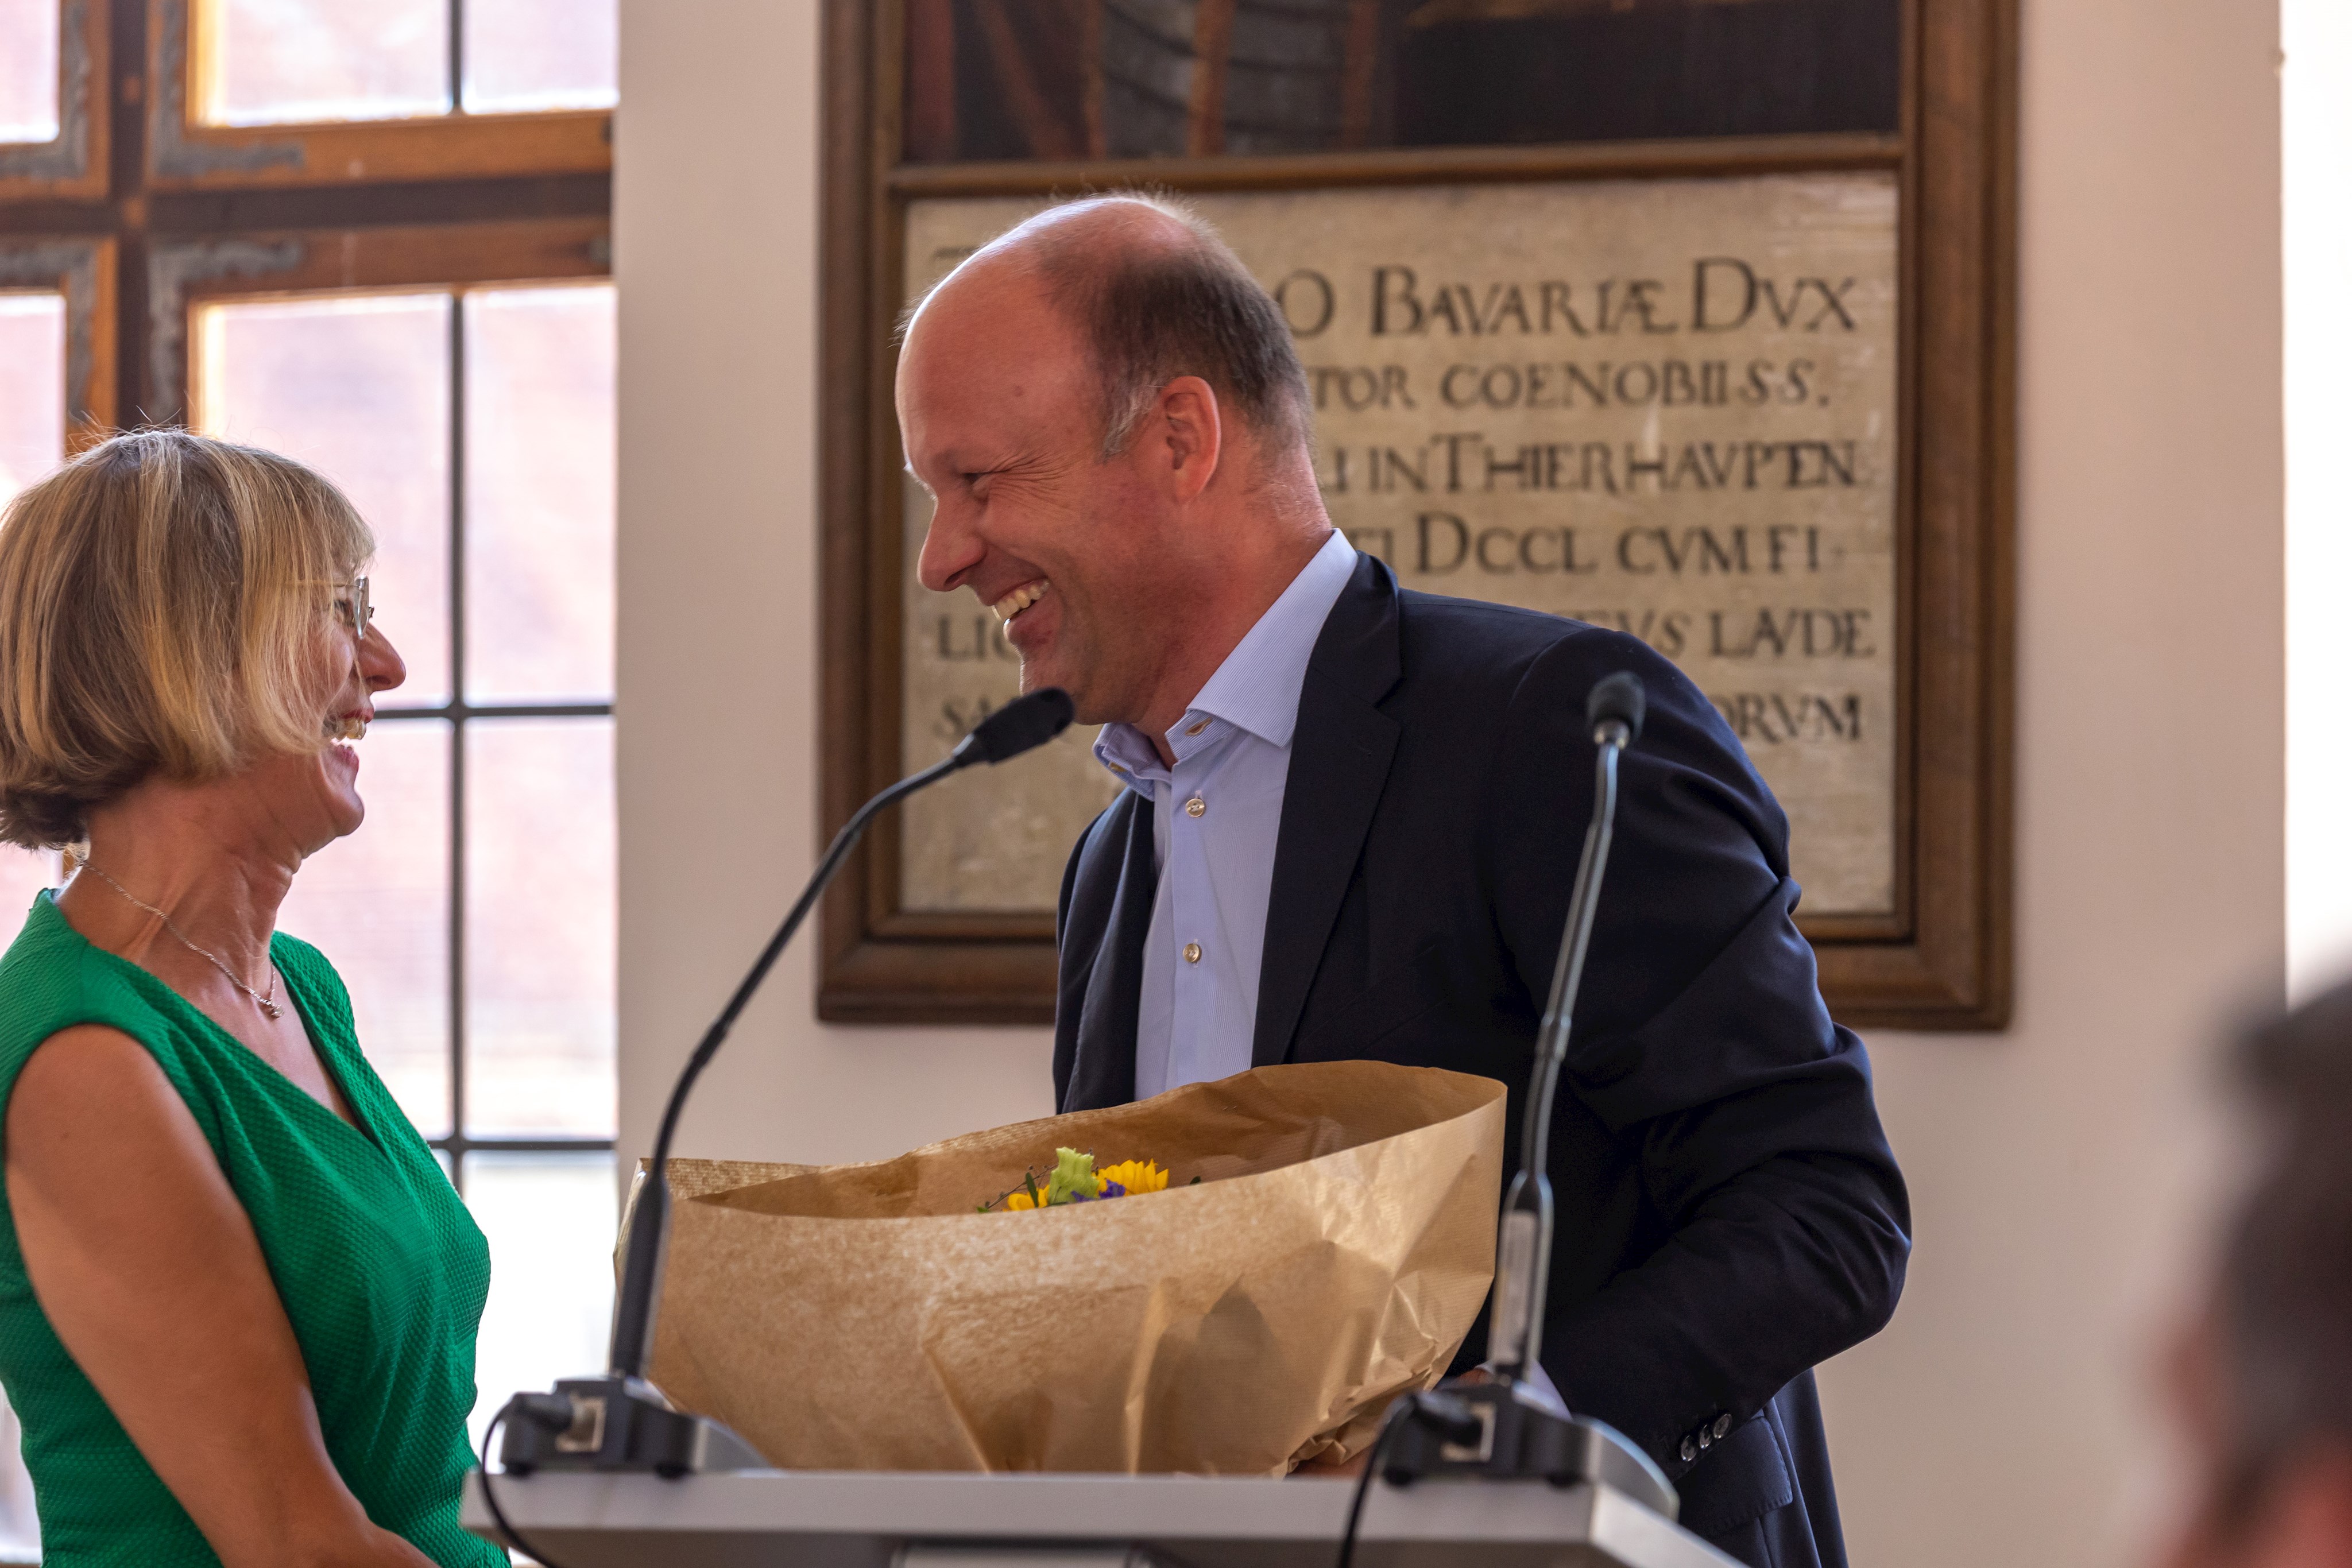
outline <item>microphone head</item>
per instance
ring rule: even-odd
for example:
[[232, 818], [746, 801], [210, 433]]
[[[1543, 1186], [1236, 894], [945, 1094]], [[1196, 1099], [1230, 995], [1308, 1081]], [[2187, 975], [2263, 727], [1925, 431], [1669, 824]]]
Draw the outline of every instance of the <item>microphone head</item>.
[[999, 763], [1053, 739], [1069, 726], [1075, 716], [1074, 702], [1061, 687], [1047, 687], [1020, 696], [980, 723], [955, 750], [966, 766], [973, 762]]
[[1587, 704], [1588, 728], [1596, 732], [1602, 725], [1613, 720], [1626, 726], [1628, 743], [1640, 737], [1645, 712], [1645, 694], [1637, 676], [1624, 670], [1603, 678], [1591, 688]]

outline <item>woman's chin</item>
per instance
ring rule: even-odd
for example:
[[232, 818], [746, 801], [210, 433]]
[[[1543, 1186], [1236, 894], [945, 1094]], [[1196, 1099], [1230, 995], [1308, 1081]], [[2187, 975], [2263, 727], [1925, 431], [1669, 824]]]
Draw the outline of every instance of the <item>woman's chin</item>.
[[360, 762], [355, 749], [346, 743], [332, 743], [321, 753], [321, 765], [328, 789], [329, 814], [334, 838], [345, 836], [356, 831], [363, 821], [366, 809], [357, 785]]

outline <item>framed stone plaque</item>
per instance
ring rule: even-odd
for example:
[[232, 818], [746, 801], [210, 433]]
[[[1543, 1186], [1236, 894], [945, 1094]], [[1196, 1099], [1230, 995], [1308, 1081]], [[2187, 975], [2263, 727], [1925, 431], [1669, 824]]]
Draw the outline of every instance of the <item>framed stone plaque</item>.
[[[1636, 634], [1690, 674], [1739, 737], [1790, 817], [1792, 862], [1832, 1009], [1848, 1023], [1997, 1028], [2008, 1012], [2010, 15], [2006, 0], [835, 0], [828, 26], [824, 805], [830, 827], [882, 783], [936, 759], [1018, 686], [1017, 662], [983, 605], [913, 581], [929, 504], [903, 476], [890, 403], [891, 329], [900, 311], [972, 250], [1063, 193], [1137, 184], [1178, 191], [1222, 232], [1288, 317], [1313, 393], [1318, 476], [1334, 522], [1412, 588], [1533, 607]], [[1069, 848], [1113, 789], [1076, 730], [1019, 768], [966, 775], [887, 819], [827, 904], [821, 1015], [835, 1019], [1028, 1021], [1051, 1018], [1053, 907]]]

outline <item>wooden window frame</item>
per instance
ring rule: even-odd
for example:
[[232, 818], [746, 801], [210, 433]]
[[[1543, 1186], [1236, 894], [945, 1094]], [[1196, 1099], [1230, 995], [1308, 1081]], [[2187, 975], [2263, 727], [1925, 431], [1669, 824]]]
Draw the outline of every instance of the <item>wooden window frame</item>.
[[0, 289], [55, 290], [64, 296], [67, 332], [63, 395], [66, 416], [66, 450], [70, 455], [103, 438], [115, 425], [116, 244], [110, 238], [0, 235]]
[[232, 127], [205, 124], [194, 118], [196, 57], [190, 44], [193, 0], [147, 0], [150, 99], [145, 140], [147, 184], [156, 191], [224, 190], [610, 172], [612, 110], [562, 110], [506, 114], [452, 113], [409, 119]]
[[0, 202], [41, 198], [70, 199], [103, 196], [108, 187], [110, 150], [109, 100], [110, 63], [107, 0], [61, 0], [58, 136], [41, 143], [0, 143]]
[[[0, 287], [59, 288], [68, 299], [68, 451], [79, 450], [126, 423], [173, 424], [187, 419], [193, 312], [207, 304], [267, 298], [520, 287], [611, 277], [609, 111], [441, 117], [427, 120], [233, 129], [186, 125], [188, 0], [62, 0], [60, 136], [47, 144], [0, 146]], [[469, 1153], [610, 1152], [613, 1137], [474, 1137], [459, 1120], [432, 1145], [449, 1153], [461, 1185]], [[404, 719], [610, 716], [610, 704], [468, 706], [456, 692], [446, 705], [384, 713]], [[464, 496], [452, 491], [452, 552], [461, 550]], [[465, 1040], [461, 1019], [450, 1034], [453, 1074]], [[462, 817], [452, 816], [452, 864], [462, 852]], [[462, 1116], [462, 1076], [452, 1078], [452, 1109]], [[453, 761], [452, 790], [462, 789], [462, 761]], [[268, 148], [299, 145], [298, 162]], [[460, 911], [450, 940], [463, 939]]]
[[191, 407], [187, 342], [200, 307], [248, 298], [457, 289], [609, 278], [610, 222], [601, 217], [257, 233], [160, 241], [149, 252], [150, 353], [142, 385], [148, 403], [185, 418]]
[[[1884, 168], [1901, 183], [1901, 480], [1898, 491], [1898, 874], [1895, 915], [1803, 919], [1832, 1013], [1848, 1025], [1968, 1031], [2004, 1028], [2011, 1000], [2016, 0], [1905, 0], [1902, 129], [1898, 133], [1120, 161], [908, 163], [899, 159], [906, 0], [825, 0], [822, 309], [822, 824], [828, 833], [902, 769], [900, 730], [901, 473], [891, 389], [907, 204], [919, 197], [1061, 193], [1123, 183], [1203, 192], [1462, 182], [1649, 178]], [[837, 882], [824, 908], [818, 1017], [845, 1022], [1039, 1024], [1052, 1020], [1056, 967], [1050, 916], [904, 912], [898, 907], [898, 822], [887, 817]]]

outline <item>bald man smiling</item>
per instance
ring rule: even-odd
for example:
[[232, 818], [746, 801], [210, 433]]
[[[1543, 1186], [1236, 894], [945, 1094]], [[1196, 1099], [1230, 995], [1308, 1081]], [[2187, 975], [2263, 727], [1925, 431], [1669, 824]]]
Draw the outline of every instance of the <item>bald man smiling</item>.
[[[896, 400], [908, 468], [937, 502], [918, 573], [934, 592], [967, 588], [1002, 617], [1026, 688], [1066, 688], [1121, 791], [1076, 844], [1062, 883], [1054, 1087], [1063, 1111], [1113, 1104], [1275, 1061], [1371, 1058], [1527, 1082], [1591, 798], [1593, 751], [1581, 717], [1591, 685], [1622, 668], [1643, 681], [1650, 719], [1624, 764], [1621, 816], [1549, 1154], [1559, 1207], [1542, 1359], [1568, 1403], [1625, 1431], [1677, 1479], [1685, 1524], [1758, 1568], [1844, 1563], [1812, 1366], [1883, 1327], [1896, 1303], [1909, 1246], [1907, 1197], [1874, 1108], [1862, 1042], [1829, 1019], [1794, 913], [1784, 816], [1710, 705], [1674, 666], [1629, 636], [1521, 610], [1409, 592], [1332, 528], [1313, 476], [1307, 385], [1283, 318], [1212, 229], [1174, 204], [1120, 195], [1054, 207], [967, 259], [916, 310], [902, 346]], [[1482, 1322], [1460, 1364], [1483, 1355]]]

